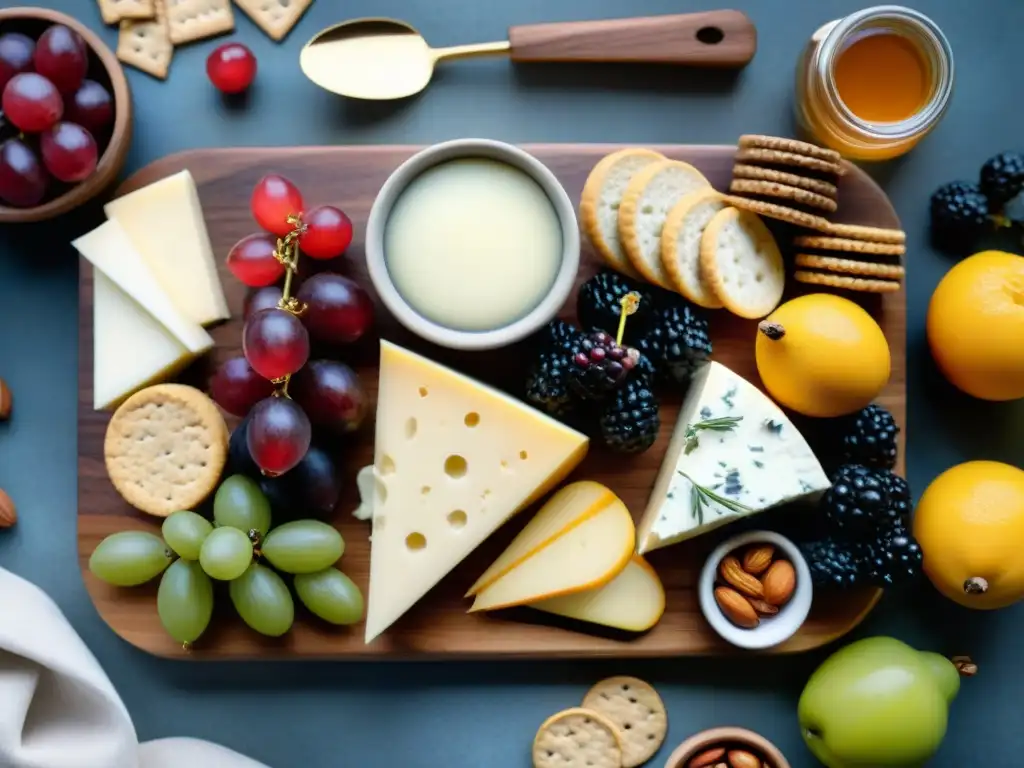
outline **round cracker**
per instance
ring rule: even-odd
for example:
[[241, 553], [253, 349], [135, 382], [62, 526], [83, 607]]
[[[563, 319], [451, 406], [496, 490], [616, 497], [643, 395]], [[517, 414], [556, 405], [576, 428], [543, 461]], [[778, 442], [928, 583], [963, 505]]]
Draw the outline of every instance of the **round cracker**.
[[887, 243], [877, 243], [851, 239], [826, 236], [808, 235], [802, 235], [793, 238], [793, 245], [797, 247], [867, 255], [890, 256], [903, 256], [906, 251], [905, 244]]
[[883, 264], [875, 262], [865, 262], [843, 258], [810, 254], [798, 253], [795, 257], [794, 262], [795, 266], [807, 269], [820, 270], [857, 276], [891, 279], [902, 279], [905, 274], [905, 269], [901, 265]]
[[765, 202], [737, 196], [726, 196], [726, 202], [735, 207], [766, 217], [818, 231], [822, 231], [829, 226], [828, 220], [821, 216], [806, 213], [784, 205]]
[[599, 712], [579, 707], [564, 710], [548, 718], [539, 728], [533, 743], [532, 754], [534, 768], [621, 768], [623, 749], [621, 737], [615, 724]]
[[901, 286], [900, 282], [887, 280], [862, 278], [843, 275], [804, 271], [799, 270], [794, 272], [794, 277], [797, 282], [858, 292], [875, 293], [889, 293], [899, 291]]
[[583, 707], [594, 710], [606, 716], [619, 730], [623, 748], [622, 762], [623, 768], [634, 768], [647, 762], [658, 750], [664, 741], [668, 726], [666, 709], [661, 698], [652, 686], [640, 679], [626, 676], [616, 676], [600, 681], [589, 690], [583, 701]]
[[736, 154], [735, 159], [744, 163], [791, 166], [833, 175], [840, 176], [844, 173], [843, 166], [839, 163], [799, 154], [779, 150], [741, 147]]
[[836, 211], [838, 206], [835, 200], [811, 191], [777, 182], [734, 178], [731, 182], [729, 191], [736, 194], [761, 196], [780, 199], [815, 208], [831, 213]]
[[725, 205], [722, 194], [709, 187], [687, 194], [675, 204], [667, 215], [661, 237], [661, 260], [666, 274], [674, 289], [690, 301], [700, 306], [711, 309], [722, 308], [721, 302], [702, 278], [700, 268], [700, 241], [707, 224]]
[[785, 285], [785, 268], [781, 253], [774, 238], [762, 220], [753, 213], [735, 208], [725, 208], [714, 217], [705, 230], [701, 243], [701, 274], [729, 312], [745, 318], [756, 319], [768, 315], [780, 303]]
[[900, 229], [875, 227], [862, 225], [839, 223], [829, 223], [820, 231], [836, 237], [870, 241], [871, 242], [893, 244], [906, 244], [906, 233]]
[[838, 151], [819, 146], [811, 143], [788, 138], [759, 135], [742, 135], [739, 139], [738, 143], [740, 147], [758, 148], [783, 151], [806, 156], [838, 164], [841, 160], [841, 156]]
[[793, 173], [740, 163], [736, 163], [732, 171], [733, 178], [740, 178], [775, 182], [807, 190], [835, 200], [838, 195], [838, 189], [836, 185], [829, 182]]

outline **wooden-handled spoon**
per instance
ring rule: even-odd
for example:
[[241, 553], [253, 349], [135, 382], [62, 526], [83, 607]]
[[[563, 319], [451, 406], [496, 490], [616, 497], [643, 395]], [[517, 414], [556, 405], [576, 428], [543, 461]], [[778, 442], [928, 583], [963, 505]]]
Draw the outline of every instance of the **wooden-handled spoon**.
[[750, 19], [738, 10], [717, 11], [635, 18], [528, 25], [509, 28], [508, 41], [431, 49], [417, 30], [402, 21], [378, 18], [352, 20], [331, 27], [315, 35], [301, 51], [300, 66], [308, 78], [328, 91], [353, 98], [376, 100], [399, 99], [422, 91], [430, 81], [435, 64], [440, 60], [504, 54], [519, 62], [639, 62], [708, 67], [738, 68], [746, 65], [756, 52], [756, 31]]

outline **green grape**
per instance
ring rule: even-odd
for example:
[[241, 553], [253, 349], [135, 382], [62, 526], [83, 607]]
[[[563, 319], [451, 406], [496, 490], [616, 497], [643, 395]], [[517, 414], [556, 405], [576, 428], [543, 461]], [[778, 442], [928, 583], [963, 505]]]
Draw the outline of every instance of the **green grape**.
[[157, 611], [163, 627], [175, 641], [186, 644], [195, 642], [207, 628], [213, 612], [213, 587], [210, 579], [197, 562], [179, 559], [169, 567], [162, 577], [157, 594]]
[[231, 527], [215, 528], [206, 538], [200, 550], [199, 562], [206, 574], [215, 579], [229, 581], [242, 575], [253, 560], [253, 546], [247, 535], [238, 529]]
[[287, 586], [282, 578], [270, 568], [253, 562], [244, 574], [230, 583], [229, 590], [231, 599], [239, 615], [250, 628], [264, 635], [278, 637], [286, 633], [292, 626], [294, 619], [294, 604]]
[[344, 552], [344, 542], [339, 532], [328, 524], [314, 520], [301, 520], [285, 524], [272, 530], [264, 540], [261, 549], [264, 557], [276, 568], [284, 572], [295, 574], [317, 572], [337, 562]]
[[163, 572], [174, 560], [174, 554], [161, 538], [151, 533], [139, 531], [123, 531], [108, 536], [98, 545], [90, 557], [89, 569], [98, 578], [112, 585], [123, 587], [136, 586], [149, 581]]
[[244, 475], [232, 475], [222, 482], [215, 495], [213, 511], [214, 521], [218, 527], [232, 527], [247, 533], [251, 530], [258, 530], [261, 537], [265, 537], [271, 526], [271, 508], [269, 502], [255, 481]]
[[358, 586], [346, 575], [337, 569], [332, 567], [316, 573], [299, 574], [294, 577], [295, 590], [302, 603], [314, 614], [330, 623], [338, 625], [350, 625], [362, 620], [364, 609], [364, 598]]
[[162, 526], [162, 532], [165, 542], [182, 558], [194, 561], [198, 560], [202, 544], [214, 527], [208, 520], [193, 512], [183, 510], [174, 512], [166, 518]]

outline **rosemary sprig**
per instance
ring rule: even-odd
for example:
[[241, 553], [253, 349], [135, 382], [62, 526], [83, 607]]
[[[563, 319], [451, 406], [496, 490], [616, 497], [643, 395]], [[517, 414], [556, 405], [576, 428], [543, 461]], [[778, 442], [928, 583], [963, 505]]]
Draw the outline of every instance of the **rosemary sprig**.
[[691, 503], [693, 510], [693, 515], [701, 526], [704, 522], [704, 510], [712, 501], [734, 513], [750, 513], [752, 509], [734, 500], [721, 496], [710, 489], [698, 484], [686, 473], [680, 470], [675, 471], [691, 483]]
[[687, 425], [684, 435], [686, 441], [684, 450], [684, 454], [688, 455], [699, 446], [699, 433], [703, 430], [726, 432], [734, 429], [743, 417], [728, 416], [699, 421], [692, 424]]

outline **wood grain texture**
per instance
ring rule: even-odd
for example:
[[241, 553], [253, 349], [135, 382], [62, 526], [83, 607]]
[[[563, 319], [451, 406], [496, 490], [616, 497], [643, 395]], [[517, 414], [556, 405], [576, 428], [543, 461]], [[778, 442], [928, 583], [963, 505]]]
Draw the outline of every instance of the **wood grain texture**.
[[749, 17], [739, 11], [723, 10], [697, 13], [633, 18], [529, 25], [510, 28], [511, 58], [516, 61], [564, 61], [664, 63], [695, 66], [736, 68], [745, 66], [754, 56], [756, 49], [756, 30]]
[[[524, 609], [501, 614], [467, 614], [463, 593], [531, 516], [528, 510], [495, 534], [385, 634], [366, 647], [361, 627], [333, 629], [300, 610], [295, 628], [279, 641], [259, 637], [233, 616], [225, 590], [218, 591], [219, 616], [190, 654], [192, 658], [321, 658], [646, 656], [653, 657], [731, 652], [701, 617], [694, 585], [705, 556], [730, 528], [652, 554], [650, 561], [666, 584], [668, 609], [662, 621], [649, 633], [635, 638], [575, 631], [561, 620]], [[233, 243], [257, 229], [246, 205], [255, 182], [267, 172], [284, 173], [302, 188], [308, 205], [334, 204], [349, 212], [357, 235], [345, 258], [345, 271], [371, 290], [360, 239], [375, 195], [392, 170], [416, 151], [417, 147], [334, 147], [324, 148], [200, 150], [167, 157], [138, 172], [121, 188], [124, 193], [188, 167], [196, 180], [234, 320], [215, 328], [216, 351], [181, 375], [182, 380], [203, 387], [214, 366], [240, 352], [244, 289], [224, 267], [223, 260]], [[116, 589], [96, 580], [87, 570], [89, 555], [104, 536], [127, 528], [158, 531], [159, 521], [134, 512], [116, 493], [105, 473], [102, 446], [109, 413], [92, 411], [92, 270], [83, 259], [80, 286], [79, 503], [79, 557], [87, 589], [104, 620], [125, 640], [157, 655], [186, 658], [186, 653], [163, 633], [155, 611], [156, 584], [134, 589]], [[637, 516], [643, 510], [677, 416], [682, 394], [662, 391], [662, 431], [656, 446], [634, 459], [612, 455], [596, 446], [570, 479], [593, 478], [610, 486]], [[511, 389], [519, 384], [529, 351], [522, 345], [491, 353], [460, 353], [438, 348], [411, 336], [378, 306], [378, 334], [495, 385]], [[359, 502], [353, 475], [372, 460], [372, 425], [368, 425], [343, 456], [347, 484], [334, 519], [348, 546], [341, 567], [366, 591], [369, 566], [368, 526], [350, 516]], [[852, 629], [878, 601], [878, 590], [865, 590], [815, 601], [809, 619], [796, 636], [775, 650], [794, 653], [828, 643]], [[905, 298], [903, 292], [862, 300], [883, 326], [893, 351], [892, 377], [881, 399], [902, 426], [905, 421]], [[898, 226], [896, 215], [883, 192], [867, 175], [852, 166], [840, 183], [841, 209], [835, 220], [883, 227]], [[715, 358], [759, 384], [753, 353], [756, 324], [720, 311], [711, 314]], [[617, 148], [609, 145], [527, 145], [527, 149], [553, 170], [573, 199], [578, 199], [588, 172], [603, 155]], [[719, 190], [728, 185], [734, 148], [722, 146], [655, 147], [700, 168]], [[369, 393], [376, 396], [377, 337], [350, 350], [347, 360], [358, 370]], [[600, 268], [591, 249], [584, 244], [579, 281], [587, 279]], [[574, 320], [574, 301], [564, 307], [562, 317]], [[792, 280], [787, 295], [803, 292]]]

